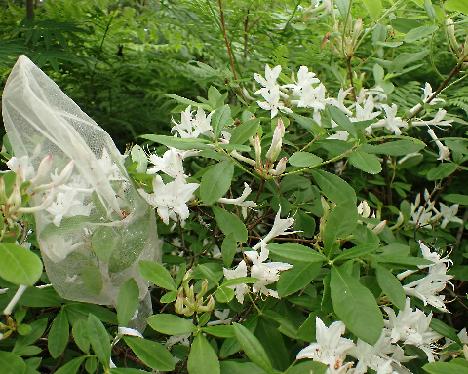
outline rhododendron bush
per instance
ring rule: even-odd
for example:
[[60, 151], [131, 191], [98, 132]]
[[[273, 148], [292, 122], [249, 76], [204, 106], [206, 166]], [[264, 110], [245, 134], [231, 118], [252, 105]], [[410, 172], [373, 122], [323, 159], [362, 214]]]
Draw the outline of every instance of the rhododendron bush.
[[[225, 87], [211, 85], [203, 98], [168, 94], [174, 105], [170, 130], [143, 134], [121, 154], [109, 136], [27, 57], [20, 56], [4, 88], [2, 103], [6, 135], [1, 155], [6, 164], [0, 179], [0, 310], [0, 363], [5, 373], [113, 373], [164, 372], [198, 374], [275, 373], [468, 373], [468, 350], [466, 289], [468, 246], [464, 239], [468, 216], [466, 114], [447, 105], [451, 91], [463, 86], [468, 58], [466, 4], [452, 0], [437, 6], [429, 1], [400, 2], [324, 0], [285, 11], [285, 30], [299, 11], [304, 15], [293, 26], [322, 21], [330, 27], [322, 42], [336, 62], [332, 77], [305, 60], [260, 58], [263, 70], [240, 76], [236, 52], [226, 30], [222, 2], [213, 3], [212, 12], [218, 12], [231, 76]], [[417, 85], [417, 95], [401, 96], [399, 76], [414, 74], [427, 54], [411, 51], [412, 43], [433, 43], [436, 34], [444, 35], [441, 43], [430, 47], [446, 55], [451, 65], [439, 80], [431, 77]], [[405, 18], [405, 12], [416, 7], [417, 23]]]

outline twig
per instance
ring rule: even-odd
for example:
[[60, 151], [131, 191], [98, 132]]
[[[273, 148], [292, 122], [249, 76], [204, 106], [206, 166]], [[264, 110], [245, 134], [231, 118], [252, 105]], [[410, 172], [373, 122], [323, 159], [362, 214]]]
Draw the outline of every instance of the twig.
[[218, 5], [220, 16], [220, 20], [221, 28], [223, 35], [229, 60], [231, 70], [233, 74], [234, 80], [238, 81], [238, 78], [234, 63], [234, 59], [229, 40], [227, 36], [227, 34], [224, 16], [223, 8], [222, 4], [222, 0], [218, 0]]

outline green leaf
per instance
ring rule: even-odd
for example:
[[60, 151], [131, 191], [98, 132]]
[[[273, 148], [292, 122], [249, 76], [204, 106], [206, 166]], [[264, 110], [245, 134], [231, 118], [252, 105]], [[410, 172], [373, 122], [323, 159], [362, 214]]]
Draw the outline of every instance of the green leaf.
[[468, 374], [468, 365], [467, 360], [461, 359], [452, 359], [451, 361], [445, 362], [432, 362], [427, 364], [422, 367], [427, 373], [434, 374], [455, 374], [453, 373], [462, 374]]
[[160, 314], [151, 316], [147, 319], [148, 323], [154, 330], [164, 334], [171, 335], [181, 335], [191, 333], [196, 331], [196, 327], [191, 320], [178, 317], [174, 315], [170, 314]]
[[222, 303], [227, 303], [231, 301], [234, 297], [234, 291], [232, 288], [219, 286], [221, 287], [218, 287], [215, 293], [215, 297], [217, 302]]
[[73, 323], [72, 330], [73, 339], [74, 339], [76, 345], [85, 353], [89, 353], [90, 342], [87, 333], [87, 320], [83, 319], [78, 319]]
[[364, 152], [360, 150], [355, 150], [348, 158], [351, 165], [368, 173], [373, 174], [378, 174], [382, 170], [381, 165], [379, 159], [375, 155]]
[[312, 361], [307, 361], [303, 362], [300, 362], [291, 367], [286, 371], [285, 370], [284, 374], [303, 374], [308, 373], [319, 374], [323, 374], [327, 373], [327, 371], [328, 367], [324, 364], [320, 362]]
[[346, 114], [345, 114], [339, 109], [333, 106], [329, 106], [329, 110], [332, 118], [339, 128], [348, 132], [352, 137], [357, 138], [357, 130], [355, 126], [349, 119]]
[[417, 139], [412, 140], [406, 139], [392, 141], [381, 144], [374, 145], [368, 144], [361, 146], [361, 149], [368, 153], [383, 154], [391, 156], [405, 156], [408, 154], [417, 152], [424, 148], [425, 144], [421, 141]]
[[212, 326], [206, 326], [202, 328], [204, 332], [205, 332], [211, 335], [222, 338], [230, 338], [235, 336], [233, 326], [227, 325], [214, 325]]
[[431, 265], [433, 262], [429, 260], [425, 259], [421, 257], [409, 257], [397, 255], [390, 255], [384, 254], [382, 255], [376, 255], [372, 257], [378, 262], [390, 264], [394, 264], [406, 266]]
[[297, 167], [307, 167], [311, 168], [315, 167], [324, 161], [323, 160], [323, 159], [311, 153], [307, 152], [297, 151], [299, 152], [295, 152], [289, 159], [289, 162], [292, 166]]
[[238, 216], [234, 214], [229, 212], [224, 209], [214, 206], [213, 209], [215, 215], [215, 219], [219, 229], [223, 232], [225, 236], [232, 236], [232, 238], [238, 242], [246, 242], [248, 238], [248, 233], [247, 229], [245, 225]]
[[237, 249], [237, 243], [232, 233], [231, 235], [226, 236], [223, 241], [221, 245], [221, 251], [223, 262], [223, 264], [227, 267], [231, 266], [233, 260]]
[[235, 144], [243, 144], [256, 134], [260, 122], [261, 121], [257, 118], [247, 121], [246, 121], [246, 122], [232, 130], [231, 133], [230, 143]]
[[171, 353], [161, 344], [157, 342], [137, 337], [125, 336], [124, 339], [127, 344], [141, 361], [146, 365], [155, 370], [166, 371], [171, 371], [175, 369], [175, 360]]
[[[246, 362], [230, 360], [224, 360], [220, 362], [221, 373], [224, 374], [265, 374], [267, 373], [252, 362]], [[318, 373], [321, 374], [323, 373]]]
[[380, 15], [382, 12], [382, 5], [381, 0], [363, 0], [364, 5], [372, 19], [378, 19]]
[[311, 173], [315, 181], [322, 192], [326, 197], [337, 205], [348, 204], [352, 205], [356, 205], [357, 201], [356, 193], [352, 187], [346, 182], [342, 179], [336, 175], [322, 170], [310, 170]]
[[280, 297], [284, 297], [290, 295], [295, 292], [303, 288], [308, 285], [311, 281], [317, 277], [320, 272], [322, 263], [318, 262], [319, 263], [296, 263], [293, 268], [287, 271], [282, 273], [279, 280], [277, 284], [277, 289]]
[[201, 150], [208, 149], [212, 149], [212, 147], [207, 140], [203, 139], [183, 138], [179, 138], [174, 136], [162, 135], [149, 134], [145, 134], [140, 136], [142, 138], [157, 143], [165, 145], [168, 147], [172, 147], [176, 148], [180, 150], [188, 150], [197, 149]]
[[435, 331], [444, 336], [449, 338], [455, 342], [457, 342], [461, 339], [457, 336], [457, 331], [453, 327], [448, 325], [444, 322], [434, 317], [433, 316], [430, 323], [430, 327]]
[[320, 253], [309, 247], [296, 243], [286, 243], [282, 244], [268, 243], [268, 249], [270, 250], [270, 254], [280, 258], [294, 262], [310, 263], [325, 262], [327, 257]]
[[64, 351], [67, 345], [69, 337], [69, 329], [68, 320], [66, 314], [62, 308], [52, 323], [51, 328], [48, 335], [48, 349], [52, 357], [55, 358], [59, 357]]
[[232, 124], [231, 110], [229, 105], [227, 104], [226, 104], [221, 107], [216, 109], [212, 116], [211, 124], [213, 128], [216, 139], [217, 138], [221, 132], [222, 129], [228, 125]]
[[468, 195], [458, 194], [449, 194], [441, 196], [443, 199], [450, 203], [457, 204], [461, 205], [468, 206]]
[[369, 244], [371, 245], [364, 244], [366, 245], [362, 245], [356, 246], [352, 248], [343, 250], [343, 252], [339, 254], [335, 257], [333, 259], [334, 264], [335, 262], [347, 260], [365, 256], [376, 251], [378, 247], [379, 246], [375, 245]]
[[116, 305], [117, 315], [118, 321], [120, 326], [127, 326], [129, 321], [133, 318], [138, 307], [139, 299], [139, 289], [137, 284], [134, 279], [130, 279], [123, 283], [120, 287]]
[[213, 348], [206, 338], [202, 334], [198, 334], [192, 343], [187, 363], [187, 369], [189, 374], [203, 374], [207, 373], [220, 374], [220, 367], [218, 358]]
[[451, 11], [465, 13], [463, 14], [468, 15], [468, 5], [466, 1], [464, 0], [447, 0], [444, 4], [445, 9]]
[[161, 264], [157, 262], [151, 261], [139, 261], [139, 267], [140, 273], [144, 279], [151, 282], [160, 287], [173, 291], [177, 289], [175, 282], [168, 270]]
[[223, 161], [212, 166], [203, 174], [199, 190], [202, 201], [208, 205], [212, 205], [219, 199], [225, 195], [231, 185], [231, 183], [234, 171], [234, 166], [232, 162], [228, 161]]
[[10, 352], [0, 351], [0, 365], [2, 373], [9, 374], [21, 374], [26, 373], [27, 368], [25, 363], [21, 357], [15, 354]]
[[89, 340], [94, 351], [102, 365], [108, 369], [111, 355], [111, 348], [108, 334], [104, 326], [100, 320], [95, 316], [93, 314], [89, 314], [87, 322], [87, 331]]
[[207, 104], [199, 103], [190, 99], [186, 98], [176, 94], [166, 94], [166, 96], [171, 98], [175, 100], [179, 103], [189, 106], [189, 105], [192, 106], [200, 107], [206, 110], [210, 110], [211, 109], [209, 105]]
[[35, 254], [29, 250], [19, 245], [12, 243], [0, 243], [0, 277], [7, 281], [20, 285], [26, 285], [31, 286], [38, 281], [42, 274], [43, 268], [40, 258]]
[[328, 253], [337, 239], [346, 237], [353, 232], [357, 224], [358, 216], [357, 207], [353, 204], [344, 204], [340, 205], [335, 205], [327, 217], [325, 229], [323, 235], [323, 239], [327, 253]]
[[411, 43], [415, 41], [419, 40], [423, 38], [428, 37], [434, 33], [438, 28], [438, 26], [436, 25], [428, 25], [426, 26], [421, 26], [410, 30], [405, 36], [404, 41], [407, 43]]
[[272, 371], [272, 366], [270, 361], [264, 349], [261, 344], [251, 331], [250, 331], [244, 326], [238, 323], [233, 323], [234, 331], [236, 338], [240, 345], [242, 349], [246, 354], [250, 360], [268, 372]]
[[391, 302], [401, 310], [405, 309], [406, 299], [406, 295], [402, 285], [398, 279], [387, 269], [379, 265], [375, 265], [374, 268], [375, 268], [377, 281], [384, 294], [389, 298]]
[[374, 345], [380, 337], [382, 329], [384, 326], [383, 317], [370, 290], [364, 286], [356, 279], [340, 269], [333, 267], [331, 273], [331, 284], [330, 282], [332, 302], [334, 311], [338, 318], [342, 320], [348, 329], [354, 334], [369, 344]]
[[436, 167], [429, 170], [426, 176], [426, 178], [430, 181], [439, 180], [447, 177], [451, 174], [456, 170], [458, 166], [457, 164], [449, 163], [443, 163], [445, 164], [441, 164]]
[[72, 359], [62, 366], [56, 371], [55, 370], [55, 374], [76, 374], [86, 357], [87, 356], [80, 356]]

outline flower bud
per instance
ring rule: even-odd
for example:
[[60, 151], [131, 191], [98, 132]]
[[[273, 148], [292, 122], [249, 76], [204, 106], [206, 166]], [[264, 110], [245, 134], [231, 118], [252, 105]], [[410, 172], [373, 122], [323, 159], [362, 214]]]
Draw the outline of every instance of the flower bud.
[[455, 30], [454, 23], [452, 19], [448, 18], [446, 21], [448, 39], [451, 49], [455, 52], [457, 52], [459, 48], [459, 45], [455, 35]]
[[53, 158], [51, 154], [45, 156], [39, 165], [37, 172], [33, 179], [31, 180], [31, 184], [36, 185], [41, 184], [46, 182], [46, 179], [48, 179], [51, 171], [53, 162]]
[[[14, 185], [11, 195], [9, 196], [7, 200], [7, 204], [12, 208], [9, 209], [14, 210], [19, 209], [21, 206], [21, 200], [20, 183], [17, 178], [17, 180]], [[16, 177], [19, 178], [19, 176]]]
[[285, 127], [283, 121], [279, 118], [276, 128], [275, 128], [271, 144], [266, 154], [266, 158], [271, 162], [277, 161], [276, 160], [280, 153], [282, 148], [282, 141], [285, 134]]
[[386, 220], [383, 220], [372, 229], [372, 232], [377, 235], [381, 233], [385, 227], [387, 222]]
[[367, 201], [364, 200], [359, 204], [357, 208], [358, 214], [359, 214], [363, 217], [366, 218], [370, 217], [371, 213], [371, 209], [367, 202]]
[[261, 148], [260, 139], [258, 134], [257, 133], [253, 139], [253, 145], [255, 154], [255, 158], [256, 168], [261, 168], [262, 164], [261, 159]]
[[7, 198], [5, 188], [5, 183], [3, 177], [0, 177], [0, 205], [2, 205], [6, 202]]
[[72, 159], [62, 170], [55, 181], [54, 182], [55, 186], [58, 186], [67, 182], [71, 175], [74, 167], [74, 163]]
[[279, 160], [275, 169], [271, 169], [270, 172], [271, 174], [276, 176], [281, 175], [285, 171], [288, 160], [288, 158], [286, 157], [284, 157]]

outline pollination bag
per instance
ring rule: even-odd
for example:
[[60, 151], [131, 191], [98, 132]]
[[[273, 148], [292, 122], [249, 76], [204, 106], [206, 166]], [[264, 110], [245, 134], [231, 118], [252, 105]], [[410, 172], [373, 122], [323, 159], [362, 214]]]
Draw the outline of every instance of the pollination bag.
[[159, 260], [161, 252], [157, 235], [154, 211], [138, 194], [123, 165], [124, 159], [107, 133], [102, 129], [39, 68], [25, 56], [20, 56], [7, 81], [2, 98], [2, 111], [7, 134], [24, 180], [31, 180], [33, 194], [29, 205], [45, 207], [34, 213], [37, 237], [48, 277], [60, 296], [66, 299], [106, 305], [115, 305], [120, 285], [131, 278], [137, 282], [141, 301], [148, 293], [148, 285], [138, 273], [139, 260]]

